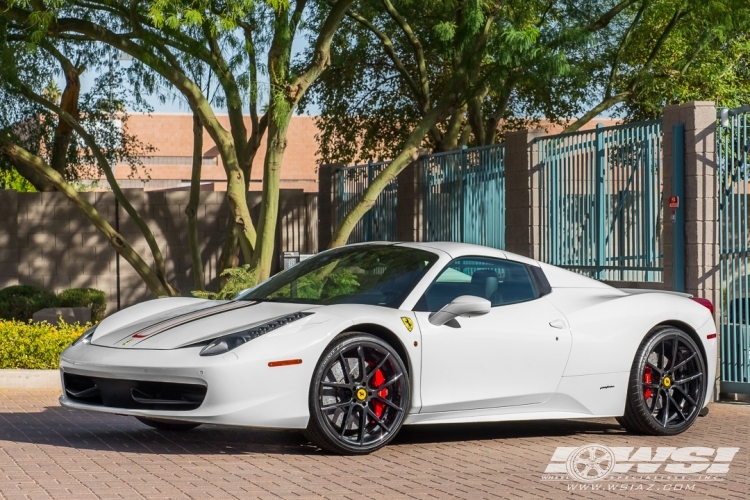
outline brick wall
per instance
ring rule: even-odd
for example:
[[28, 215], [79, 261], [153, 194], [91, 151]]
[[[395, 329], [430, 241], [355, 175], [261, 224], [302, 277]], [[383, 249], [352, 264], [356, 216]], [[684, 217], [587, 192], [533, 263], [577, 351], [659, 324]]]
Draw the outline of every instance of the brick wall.
[[[146, 154], [150, 156], [182, 157], [187, 160], [181, 165], [149, 165], [136, 169], [134, 175], [135, 179], [150, 179], [153, 185], [157, 181], [188, 182], [191, 177], [191, 164], [189, 160], [192, 156], [193, 140], [193, 120], [191, 114], [153, 114], [131, 114], [127, 123], [127, 132], [135, 136], [141, 141], [154, 147], [156, 151]], [[307, 192], [317, 192], [317, 167], [319, 163], [318, 146], [315, 138], [319, 131], [312, 116], [298, 116], [293, 117], [289, 125], [287, 148], [284, 155], [280, 181], [283, 189], [301, 189]], [[226, 191], [226, 174], [217, 148], [205, 129], [203, 135], [203, 156], [210, 158], [218, 158], [217, 165], [203, 165], [201, 177], [203, 181], [216, 183], [216, 190]], [[259, 192], [262, 188], [263, 165], [266, 148], [265, 137], [252, 164], [250, 184], [250, 190]], [[126, 181], [131, 180], [133, 173], [129, 165], [121, 164], [114, 167], [117, 180]], [[218, 121], [229, 130], [229, 119], [227, 115], [218, 115]], [[250, 131], [251, 125], [249, 116], [244, 116], [245, 124]]]
[[[62, 193], [21, 193], [0, 190], [0, 288], [18, 284], [31, 284], [58, 292], [70, 287], [93, 287], [104, 291], [107, 296], [109, 314], [117, 309], [117, 254], [109, 243]], [[189, 192], [148, 192], [133, 189], [125, 191], [126, 196], [151, 229], [164, 256], [170, 283], [187, 296], [193, 288], [192, 265], [188, 240], [185, 210], [189, 197]], [[281, 190], [277, 251], [295, 250], [304, 253], [317, 253], [317, 195], [299, 190]], [[203, 192], [198, 213], [198, 231], [207, 285], [215, 288], [219, 271], [217, 266], [229, 215], [224, 192]], [[110, 193], [81, 193], [113, 227], [119, 226], [119, 231], [148, 264], [154, 265], [148, 245], [135, 224]], [[125, 260], [119, 258], [120, 306], [125, 307], [153, 297], [137, 274]], [[256, 219], [259, 211], [260, 192], [247, 193], [251, 213]], [[274, 266], [278, 269], [279, 258], [274, 258]]]

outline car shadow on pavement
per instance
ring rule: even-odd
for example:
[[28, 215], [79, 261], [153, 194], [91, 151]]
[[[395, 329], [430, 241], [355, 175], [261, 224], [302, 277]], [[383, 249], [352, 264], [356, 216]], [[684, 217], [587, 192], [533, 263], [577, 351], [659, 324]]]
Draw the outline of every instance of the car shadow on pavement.
[[[227, 426], [205, 425], [189, 431], [156, 431], [131, 417], [82, 411], [50, 406], [39, 412], [16, 412], [0, 411], [0, 442], [23, 443], [105, 451], [153, 454], [242, 454], [253, 453], [276, 454], [319, 454], [323, 453], [307, 441], [301, 432], [261, 430]], [[393, 445], [421, 445], [473, 440], [500, 440], [529, 437], [616, 434], [624, 432], [614, 419], [586, 421], [542, 421], [410, 426], [404, 427], [394, 441]]]

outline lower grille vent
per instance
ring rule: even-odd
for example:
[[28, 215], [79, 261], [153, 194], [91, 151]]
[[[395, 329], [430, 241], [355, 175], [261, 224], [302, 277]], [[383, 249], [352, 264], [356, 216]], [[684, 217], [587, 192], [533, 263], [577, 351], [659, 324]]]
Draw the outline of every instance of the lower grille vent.
[[199, 384], [188, 384], [116, 379], [83, 376], [64, 372], [63, 378], [65, 394], [72, 400], [81, 403], [113, 408], [134, 409], [143, 409], [167, 411], [183, 411], [196, 409], [200, 406], [205, 398], [207, 387]]

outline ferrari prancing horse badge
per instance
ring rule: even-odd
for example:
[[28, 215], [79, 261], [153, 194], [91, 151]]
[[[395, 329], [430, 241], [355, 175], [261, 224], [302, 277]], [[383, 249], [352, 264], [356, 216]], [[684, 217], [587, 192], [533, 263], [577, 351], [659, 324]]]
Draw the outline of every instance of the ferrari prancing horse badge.
[[412, 331], [414, 326], [413, 321], [411, 318], [407, 317], [401, 317], [402, 321], [409, 332], [411, 332]]

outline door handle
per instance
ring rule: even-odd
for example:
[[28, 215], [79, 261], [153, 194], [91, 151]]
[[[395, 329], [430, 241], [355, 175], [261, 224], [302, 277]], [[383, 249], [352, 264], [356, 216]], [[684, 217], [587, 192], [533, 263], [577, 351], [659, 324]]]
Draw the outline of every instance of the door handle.
[[549, 325], [554, 328], [561, 329], [565, 329], [566, 325], [565, 321], [561, 319], [557, 319], [550, 322]]

